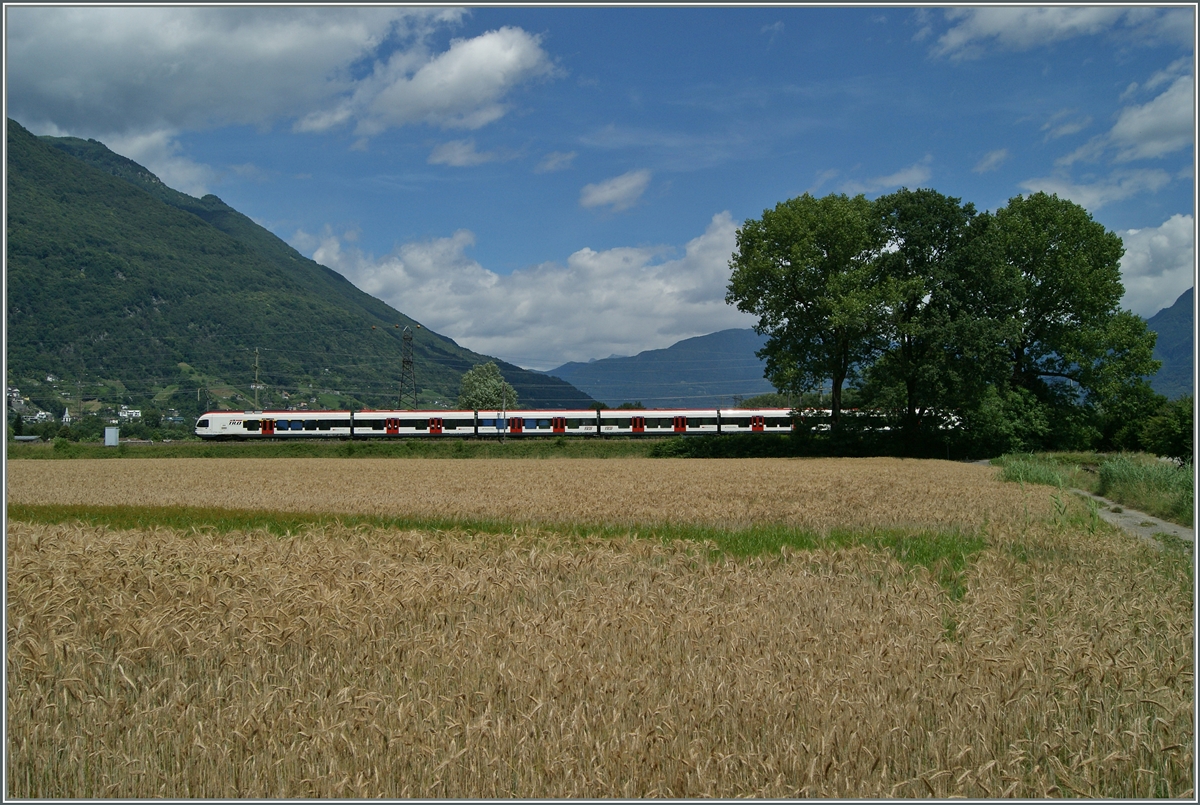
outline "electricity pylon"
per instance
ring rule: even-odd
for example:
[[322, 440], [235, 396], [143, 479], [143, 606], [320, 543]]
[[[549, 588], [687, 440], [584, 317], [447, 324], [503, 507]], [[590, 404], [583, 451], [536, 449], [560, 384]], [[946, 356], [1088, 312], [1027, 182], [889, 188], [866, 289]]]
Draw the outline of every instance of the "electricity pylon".
[[[414, 411], [417, 407], [417, 392], [415, 380], [415, 363], [413, 355], [413, 334], [409, 326], [404, 326], [402, 336], [402, 361], [398, 408], [404, 409], [406, 398]], [[419, 330], [421, 325], [416, 325]]]

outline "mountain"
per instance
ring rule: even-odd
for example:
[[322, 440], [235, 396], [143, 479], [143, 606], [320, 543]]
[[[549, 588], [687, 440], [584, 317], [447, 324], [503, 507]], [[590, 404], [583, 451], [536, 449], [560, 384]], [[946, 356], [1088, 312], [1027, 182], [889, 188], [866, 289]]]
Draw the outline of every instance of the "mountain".
[[1149, 380], [1155, 391], [1172, 399], [1193, 393], [1193, 349], [1195, 330], [1193, 311], [1194, 288], [1188, 288], [1171, 307], [1163, 309], [1147, 320], [1147, 328], [1159, 334], [1152, 357], [1163, 362], [1160, 371]]
[[[462, 374], [476, 364], [496, 359], [467, 350], [365, 293], [337, 273], [308, 259], [212, 194], [198, 199], [168, 188], [148, 170], [89, 139], [36, 137], [10, 118], [8, 125], [7, 359], [9, 385], [36, 386], [49, 375], [91, 391], [96, 400], [129, 402], [152, 398], [166, 407], [205, 388], [215, 404], [241, 409], [252, 403], [257, 352], [261, 405], [282, 405], [283, 393], [325, 406], [395, 406], [401, 369], [403, 328], [410, 327], [419, 405], [440, 408], [454, 403]], [[495, 360], [526, 406], [553, 408], [585, 407], [593, 400], [561, 380]]]
[[664, 349], [646, 351], [631, 357], [615, 357], [583, 363], [571, 361], [546, 373], [564, 380], [609, 405], [639, 401], [648, 407], [658, 408], [690, 406], [705, 407], [732, 406], [735, 395], [745, 398], [776, 391], [763, 376], [764, 364], [754, 353], [765, 344], [766, 337], [757, 335], [750, 329], [731, 329], [684, 340]]

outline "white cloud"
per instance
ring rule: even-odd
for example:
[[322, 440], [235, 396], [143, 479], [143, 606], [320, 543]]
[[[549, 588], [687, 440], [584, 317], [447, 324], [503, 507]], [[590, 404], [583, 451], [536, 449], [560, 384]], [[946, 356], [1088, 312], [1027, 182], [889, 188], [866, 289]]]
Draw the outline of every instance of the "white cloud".
[[1126, 251], [1121, 263], [1122, 280], [1126, 290], [1122, 305], [1137, 314], [1147, 318], [1175, 302], [1179, 295], [1194, 284], [1195, 256], [1194, 236], [1195, 228], [1192, 216], [1176, 214], [1157, 228], [1133, 229], [1120, 232]]
[[752, 326], [755, 320], [724, 302], [737, 225], [726, 212], [713, 216], [704, 233], [688, 242], [681, 256], [669, 260], [670, 248], [620, 247], [602, 251], [584, 248], [570, 255], [564, 264], [548, 263], [500, 275], [483, 267], [466, 253], [474, 243], [474, 234], [463, 229], [446, 238], [406, 244], [379, 259], [348, 246], [329, 230], [319, 237], [298, 233], [291, 242], [312, 254], [313, 259], [342, 273], [356, 285], [468, 348], [533, 368], [548, 369], [566, 362], [666, 347], [678, 340], [727, 328]]
[[478, 152], [472, 139], [450, 141], [440, 144], [433, 149], [426, 161], [430, 164], [442, 164], [454, 167], [468, 167], [508, 158], [496, 151], [488, 152]]
[[343, 99], [335, 107], [308, 115], [296, 125], [301, 130], [320, 131], [357, 118], [356, 132], [370, 137], [389, 128], [421, 123], [447, 128], [477, 129], [504, 116], [510, 107], [503, 100], [518, 85], [535, 78], [554, 75], [558, 72], [540, 45], [540, 38], [515, 27], [504, 27], [470, 39], [454, 39], [446, 52], [422, 61], [409, 52], [397, 52], [384, 64], [378, 64], [373, 74], [359, 83], [351, 96]]
[[[1144, 104], [1123, 107], [1112, 129], [1107, 133], [1093, 137], [1070, 153], [1056, 160], [1055, 164], [1060, 167], [1069, 166], [1079, 161], [1097, 162], [1116, 149], [1112, 160], [1119, 163], [1142, 159], [1158, 158], [1190, 146], [1194, 138], [1193, 79], [1191, 75], [1176, 76], [1166, 91]], [[1160, 71], [1146, 86], [1159, 86], [1162, 82], [1156, 79], [1168, 71]], [[1131, 94], [1127, 90], [1121, 97]]]
[[1092, 118], [1088, 116], [1067, 120], [1076, 111], [1067, 109], [1054, 114], [1043, 126], [1041, 130], [1047, 132], [1045, 139], [1047, 141], [1076, 133], [1090, 125]]
[[555, 151], [550, 153], [545, 156], [535, 169], [535, 173], [547, 173], [565, 169], [569, 167], [577, 155], [576, 151], [566, 152], [559, 152]]
[[1170, 182], [1172, 177], [1164, 171], [1156, 169], [1139, 170], [1118, 170], [1101, 180], [1088, 184], [1078, 184], [1068, 177], [1058, 176], [1033, 178], [1020, 183], [1021, 187], [1031, 192], [1041, 191], [1072, 200], [1092, 213], [1110, 202], [1121, 200], [1145, 192], [1155, 192]]
[[461, 11], [375, 8], [99, 7], [52, 6], [7, 8], [6, 76], [9, 113], [32, 125], [52, 122], [64, 130], [109, 133], [192, 128], [228, 124], [268, 125], [278, 119], [303, 114], [354, 87], [349, 65], [373, 53], [390, 36], [419, 42], [428, 31], [461, 18]]
[[989, 152], [978, 162], [972, 170], [977, 173], [983, 173], [995, 170], [1008, 158], [1009, 154], [1007, 149], [998, 149]]
[[628, 172], [599, 183], [585, 185], [580, 192], [580, 206], [587, 208], [610, 206], [615, 211], [627, 209], [640, 198], [648, 186], [652, 172], [643, 169]]
[[[112, 135], [105, 144], [109, 149], [138, 163], [150, 170], [167, 186], [196, 197], [207, 195], [209, 186], [219, 178], [218, 172], [208, 166], [197, 163], [181, 155], [182, 148], [175, 138], [177, 133], [170, 130], [159, 130], [140, 134]], [[244, 173], [253, 169], [243, 165], [231, 169], [235, 172]]]
[[[1182, 75], [1190, 75], [1193, 62], [1191, 58], [1179, 58], [1162, 70], [1155, 72], [1141, 89], [1148, 90], [1154, 90], [1159, 86]], [[1136, 82], [1132, 87], [1137, 87]]]
[[476, 129], [507, 114], [511, 91], [532, 79], [559, 74], [536, 36], [509, 26], [468, 39], [454, 39], [444, 52], [434, 52], [429, 45], [432, 34], [460, 21], [464, 9], [364, 7], [48, 7], [6, 7], [6, 99], [9, 114], [35, 132], [58, 132], [110, 141], [226, 125], [271, 126], [290, 119], [297, 130], [318, 131], [353, 124], [361, 140], [393, 127], [421, 123], [447, 128]]
[[1191, 75], [1176, 78], [1167, 90], [1146, 104], [1123, 108], [1109, 135], [1113, 144], [1120, 149], [1116, 157], [1117, 162], [1159, 157], [1191, 145], [1194, 136], [1195, 112], [1193, 101], [1194, 82]]
[[979, 58], [990, 46], [1010, 50], [1025, 50], [1072, 38], [1114, 32], [1130, 41], [1148, 44], [1165, 40], [1184, 46], [1190, 45], [1193, 26], [1191, 9], [1124, 8], [1100, 6], [1059, 6], [1055, 7], [987, 7], [946, 10], [945, 19], [955, 24], [940, 37], [932, 48], [933, 53], [953, 60]]
[[924, 184], [931, 178], [931, 172], [929, 166], [932, 160], [932, 155], [926, 155], [921, 161], [889, 175], [875, 177], [862, 182], [853, 179], [843, 184], [842, 191], [848, 193], [871, 193], [894, 188], [905, 187], [914, 188]]

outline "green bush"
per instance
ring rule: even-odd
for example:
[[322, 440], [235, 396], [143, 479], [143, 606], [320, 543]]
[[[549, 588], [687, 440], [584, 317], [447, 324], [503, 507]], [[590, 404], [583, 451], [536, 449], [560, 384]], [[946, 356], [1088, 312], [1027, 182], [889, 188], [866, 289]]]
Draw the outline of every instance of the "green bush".
[[1193, 461], [1194, 449], [1193, 424], [1194, 420], [1193, 397], [1189, 395], [1165, 404], [1158, 414], [1148, 420], [1142, 427], [1141, 440], [1146, 449], [1160, 456], [1172, 458], [1181, 463]]

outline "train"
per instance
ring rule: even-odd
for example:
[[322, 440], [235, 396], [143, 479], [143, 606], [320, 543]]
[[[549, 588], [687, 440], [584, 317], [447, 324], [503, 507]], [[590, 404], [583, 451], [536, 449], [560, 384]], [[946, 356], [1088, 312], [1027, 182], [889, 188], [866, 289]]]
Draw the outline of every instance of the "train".
[[502, 436], [524, 438], [546, 436], [669, 436], [680, 434], [785, 433], [795, 429], [790, 408], [759, 408], [755, 409], [659, 409], [505, 410], [454, 411], [432, 410], [326, 410], [208, 411], [198, 418], [194, 434], [203, 439], [220, 440], [301, 439], [426, 438]]

